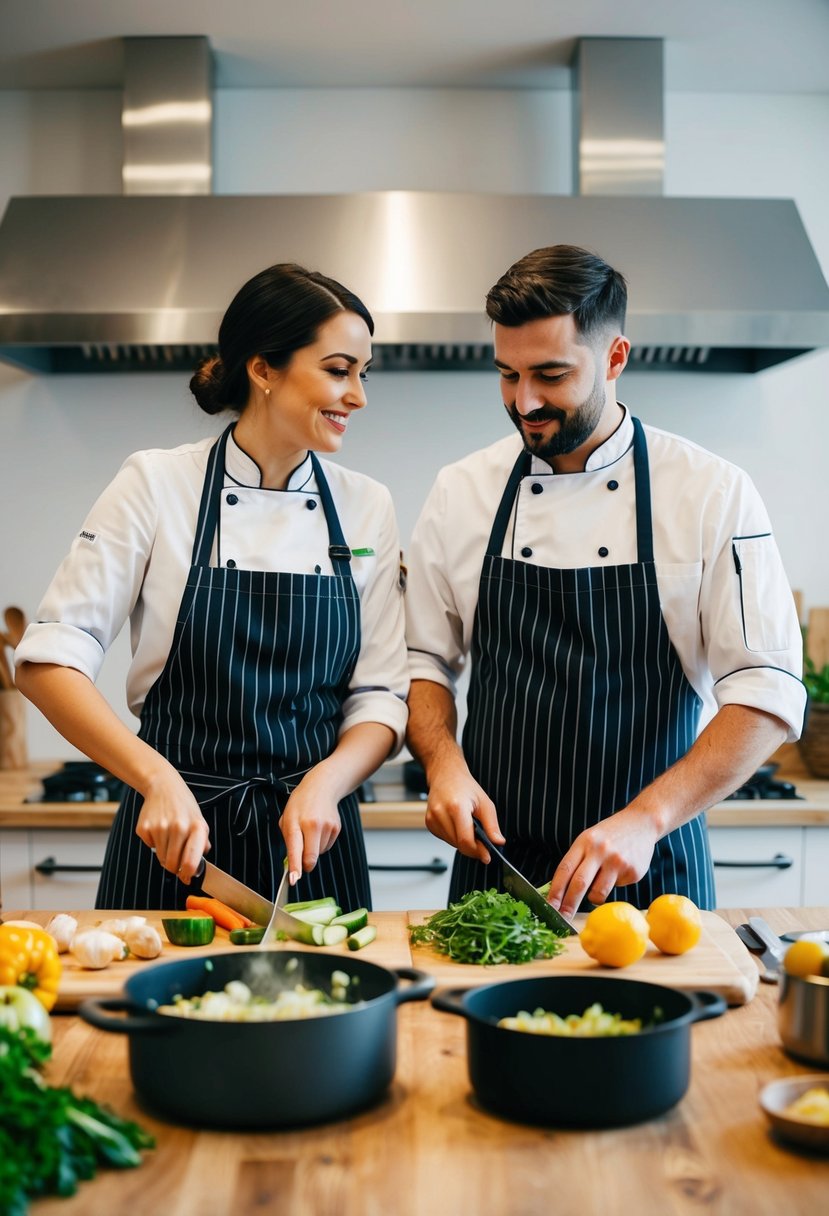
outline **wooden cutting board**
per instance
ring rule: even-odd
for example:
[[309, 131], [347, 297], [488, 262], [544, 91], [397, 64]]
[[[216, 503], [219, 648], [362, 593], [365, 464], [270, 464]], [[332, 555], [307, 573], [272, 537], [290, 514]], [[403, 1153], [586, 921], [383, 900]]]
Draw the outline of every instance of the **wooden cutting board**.
[[[703, 931], [699, 944], [686, 955], [672, 957], [662, 954], [651, 945], [640, 961], [622, 969], [601, 967], [585, 953], [576, 937], [567, 938], [564, 951], [554, 958], [521, 965], [504, 964], [490, 967], [456, 963], [431, 947], [416, 945], [411, 948], [413, 965], [435, 976], [439, 986], [464, 987], [548, 975], [591, 974], [649, 982], [675, 988], [708, 990], [721, 994], [730, 1005], [742, 1005], [751, 1000], [757, 989], [759, 972], [754, 960], [729, 925], [715, 913], [702, 911]], [[410, 924], [420, 924], [432, 914], [418, 911], [409, 913]], [[581, 914], [574, 917], [575, 928], [580, 929], [587, 916]]]
[[[72, 1011], [84, 1000], [93, 997], [113, 997], [121, 994], [127, 980], [145, 968], [158, 964], [231, 951], [242, 954], [259, 948], [233, 946], [227, 931], [217, 927], [214, 940], [209, 946], [193, 947], [174, 946], [167, 941], [161, 922], [163, 917], [178, 915], [170, 912], [120, 910], [116, 911], [85, 910], [70, 913], [81, 926], [95, 926], [108, 919], [118, 919], [135, 915], [144, 916], [157, 930], [164, 944], [162, 955], [153, 960], [128, 959], [112, 963], [104, 970], [84, 970], [70, 954], [60, 955], [63, 969], [55, 1011]], [[355, 954], [343, 944], [324, 948], [326, 953], [341, 955], [345, 964], [347, 958], [356, 958], [388, 968], [412, 966], [405, 915], [399, 912], [370, 913], [370, 921], [378, 930], [376, 940]], [[4, 920], [26, 919], [45, 926], [55, 913], [50, 911], [26, 912], [4, 912]], [[321, 948], [291, 942], [277, 943], [267, 949], [282, 950], [316, 951]]]

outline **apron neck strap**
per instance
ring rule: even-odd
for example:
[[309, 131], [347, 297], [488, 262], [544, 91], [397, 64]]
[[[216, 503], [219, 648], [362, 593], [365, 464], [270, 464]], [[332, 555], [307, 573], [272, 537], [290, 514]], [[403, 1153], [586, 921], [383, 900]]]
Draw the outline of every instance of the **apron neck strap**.
[[634, 434], [633, 446], [635, 485], [638, 563], [650, 563], [654, 562], [653, 541], [653, 532], [648, 452], [644, 430], [638, 418], [631, 416]]
[[225, 453], [228, 439], [234, 425], [232, 422], [221, 435], [211, 449], [206, 470], [191, 558], [191, 566], [209, 566], [213, 540], [218, 525], [220, 512], [220, 496], [224, 481], [225, 463]]
[[310, 456], [318, 491], [325, 515], [329, 534], [329, 555], [335, 573], [342, 577], [351, 578], [352, 574], [350, 561], [351, 551], [345, 540], [327, 480], [323, 472], [321, 464], [314, 452], [310, 452]]
[[531, 466], [531, 457], [529, 452], [523, 450], [519, 455], [510, 474], [506, 487], [501, 499], [494, 521], [486, 551], [487, 556], [501, 557], [509, 519], [522, 477], [529, 474]]
[[[635, 485], [638, 563], [653, 562], [653, 533], [648, 453], [644, 430], [639, 419], [631, 416], [633, 428], [633, 448]], [[529, 475], [531, 468], [531, 454], [522, 450], [514, 464], [496, 514], [486, 551], [487, 556], [501, 557], [509, 519], [522, 478]]]
[[[225, 457], [228, 439], [233, 428], [233, 422], [225, 430], [212, 447], [208, 458], [191, 558], [191, 566], [209, 566], [213, 541], [219, 524], [221, 493], [224, 485]], [[345, 540], [331, 493], [320, 463], [312, 451], [310, 455], [313, 470], [329, 533], [329, 554], [335, 573], [342, 577], [352, 577], [350, 560], [351, 552]]]

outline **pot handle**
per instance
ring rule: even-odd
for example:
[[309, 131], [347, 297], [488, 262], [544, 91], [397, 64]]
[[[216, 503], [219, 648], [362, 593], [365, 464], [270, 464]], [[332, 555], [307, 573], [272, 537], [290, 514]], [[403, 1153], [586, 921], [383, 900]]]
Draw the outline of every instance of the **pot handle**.
[[691, 1020], [694, 1022], [716, 1018], [726, 1012], [728, 1007], [725, 998], [720, 994], [707, 990], [686, 992], [693, 1005]]
[[469, 1015], [463, 1003], [463, 998], [470, 989], [459, 987], [451, 989], [441, 989], [432, 996], [431, 1001], [432, 1006], [441, 1011], [467, 1018]]
[[[79, 1016], [85, 1021], [101, 1030], [114, 1033], [157, 1032], [170, 1029], [168, 1022], [172, 1020], [149, 1015], [144, 1007], [128, 999], [116, 997], [114, 998], [90, 998], [81, 1003], [77, 1011]], [[112, 1017], [107, 1011], [124, 1012], [128, 1015], [123, 1018]]]
[[393, 973], [400, 979], [406, 979], [412, 981], [409, 985], [395, 990], [394, 997], [397, 1004], [401, 1004], [406, 1002], [425, 999], [435, 986], [435, 980], [433, 976], [413, 968], [402, 967], [393, 969]]

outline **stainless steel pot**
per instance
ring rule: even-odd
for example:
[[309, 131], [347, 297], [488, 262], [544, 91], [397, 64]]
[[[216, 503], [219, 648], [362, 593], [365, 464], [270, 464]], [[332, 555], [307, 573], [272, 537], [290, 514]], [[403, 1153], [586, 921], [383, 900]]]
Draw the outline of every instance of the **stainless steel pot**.
[[[434, 987], [434, 978], [411, 968], [389, 969], [338, 954], [283, 950], [266, 952], [222, 953], [148, 967], [126, 981], [124, 998], [89, 1000], [79, 1006], [80, 1017], [101, 1030], [129, 1035], [130, 1071], [138, 1099], [154, 1113], [185, 1125], [221, 1128], [257, 1128], [293, 1127], [340, 1118], [372, 1104], [386, 1092], [395, 1072], [397, 1038], [396, 1009], [403, 1002], [424, 999]], [[274, 979], [292, 988], [298, 982], [330, 993], [332, 972], [341, 970], [354, 979], [348, 1000], [358, 1002], [346, 1013], [301, 1020], [253, 1023], [221, 1022], [181, 1018], [157, 1013], [157, 1006], [170, 1003], [177, 994], [188, 997], [222, 989], [230, 980], [243, 980], [263, 995], [274, 995]], [[251, 959], [270, 963], [269, 974], [251, 978]]]
[[784, 970], [781, 974], [778, 1013], [778, 1028], [784, 1048], [794, 1057], [829, 1068], [829, 978], [814, 976], [804, 978], [788, 975]]

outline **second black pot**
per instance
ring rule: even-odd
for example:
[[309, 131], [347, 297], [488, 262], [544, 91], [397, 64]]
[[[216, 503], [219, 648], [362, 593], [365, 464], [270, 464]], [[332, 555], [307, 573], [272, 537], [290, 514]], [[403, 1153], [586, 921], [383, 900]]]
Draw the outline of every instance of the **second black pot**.
[[[155, 1113], [186, 1125], [219, 1128], [255, 1128], [294, 1127], [336, 1119], [366, 1107], [382, 1096], [392, 1080], [396, 1065], [397, 1005], [426, 997], [434, 986], [433, 978], [408, 967], [394, 971], [340, 954], [282, 951], [222, 953], [148, 967], [126, 981], [124, 998], [89, 1000], [79, 1006], [80, 1017], [101, 1030], [128, 1034], [131, 1077], [139, 1099]], [[332, 972], [340, 970], [357, 980], [348, 998], [360, 1001], [352, 1010], [334, 1015], [290, 1021], [247, 1023], [186, 1019], [154, 1012], [158, 1005], [171, 1003], [176, 993], [188, 997], [222, 989], [230, 980], [243, 980], [263, 995], [270, 995], [272, 977], [292, 987], [298, 982], [330, 993]], [[249, 974], [253, 963], [271, 971], [257, 982]]]
[[[432, 996], [433, 1007], [467, 1019], [467, 1060], [470, 1080], [479, 1102], [490, 1111], [519, 1121], [550, 1126], [594, 1128], [624, 1125], [655, 1117], [673, 1107], [686, 1093], [690, 1077], [691, 1023], [723, 1014], [727, 1006], [723, 998], [711, 992], [685, 992], [637, 981], [588, 976], [562, 976], [503, 982], [474, 989], [441, 990]], [[498, 1027], [499, 1019], [540, 1008], [563, 1016], [582, 1013], [596, 1001], [606, 1012], [643, 1020], [643, 1030], [632, 1036], [581, 1038], [537, 1035]]]

